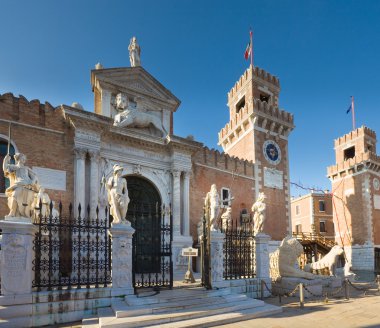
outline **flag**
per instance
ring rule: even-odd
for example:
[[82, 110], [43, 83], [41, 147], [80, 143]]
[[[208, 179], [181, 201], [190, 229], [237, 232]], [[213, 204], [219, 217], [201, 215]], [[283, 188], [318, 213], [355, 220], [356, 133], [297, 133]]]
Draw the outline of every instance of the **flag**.
[[244, 57], [247, 61], [249, 57], [250, 57], [252, 49], [251, 42], [251, 40], [250, 40], [247, 46], [244, 54]]
[[346, 111], [346, 115], [347, 114], [351, 111], [352, 107], [352, 103]]

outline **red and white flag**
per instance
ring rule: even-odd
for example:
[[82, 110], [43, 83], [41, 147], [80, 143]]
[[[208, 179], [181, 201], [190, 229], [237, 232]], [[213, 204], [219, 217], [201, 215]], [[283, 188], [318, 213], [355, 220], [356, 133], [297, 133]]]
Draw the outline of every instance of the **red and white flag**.
[[253, 33], [251, 29], [250, 32], [250, 40], [247, 46], [244, 55], [244, 57], [247, 61], [250, 57], [251, 59], [251, 64], [253, 67], [253, 43], [252, 38], [253, 40]]

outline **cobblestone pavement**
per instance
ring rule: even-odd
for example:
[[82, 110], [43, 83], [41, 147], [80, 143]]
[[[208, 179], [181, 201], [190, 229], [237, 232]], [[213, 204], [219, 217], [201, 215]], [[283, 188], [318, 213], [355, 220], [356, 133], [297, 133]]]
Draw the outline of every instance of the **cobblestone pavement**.
[[306, 299], [305, 307], [301, 309], [296, 297], [283, 298], [280, 304], [278, 298], [269, 298], [265, 300], [268, 303], [283, 307], [283, 313], [236, 323], [219, 326], [221, 328], [265, 328], [301, 328], [305, 327], [310, 328], [365, 328], [371, 328], [380, 327], [380, 293], [375, 290], [370, 290], [366, 296], [361, 292], [353, 291], [349, 301], [342, 297], [338, 299], [332, 299], [325, 303], [323, 299], [311, 301]]

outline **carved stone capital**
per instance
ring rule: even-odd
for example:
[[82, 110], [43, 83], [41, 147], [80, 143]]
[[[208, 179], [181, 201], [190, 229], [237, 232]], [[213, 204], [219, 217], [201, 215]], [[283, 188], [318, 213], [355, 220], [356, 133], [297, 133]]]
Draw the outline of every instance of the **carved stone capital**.
[[77, 160], [79, 159], [84, 160], [86, 156], [87, 152], [87, 150], [83, 148], [74, 148], [73, 150]]
[[95, 162], [99, 161], [100, 157], [100, 152], [96, 150], [90, 150], [88, 151], [90, 158], [91, 162], [95, 161]]
[[182, 171], [176, 170], [172, 170], [171, 173], [173, 176], [173, 178], [177, 179], [180, 178], [181, 172]]
[[185, 180], [189, 180], [191, 175], [191, 171], [184, 171], [183, 174]]

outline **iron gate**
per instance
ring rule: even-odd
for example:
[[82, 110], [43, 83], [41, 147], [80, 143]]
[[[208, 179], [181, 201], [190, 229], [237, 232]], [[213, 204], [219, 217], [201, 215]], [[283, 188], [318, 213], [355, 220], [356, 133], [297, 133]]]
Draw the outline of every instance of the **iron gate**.
[[152, 288], [157, 289], [165, 287], [172, 288], [173, 284], [172, 242], [173, 237], [172, 232], [172, 215], [169, 207], [164, 206], [160, 207], [158, 203], [152, 204], [143, 203], [141, 204], [134, 204], [133, 208], [128, 210], [128, 219], [135, 230], [132, 243], [133, 247], [133, 264], [132, 277], [134, 289], [143, 288]]
[[380, 274], [380, 248], [375, 248], [375, 272], [379, 274]]
[[202, 231], [203, 233], [201, 243], [201, 249], [202, 271], [202, 285], [207, 289], [212, 289], [211, 280], [211, 276], [210, 253], [210, 227], [208, 223], [209, 221], [204, 213], [202, 225], [203, 230]]

